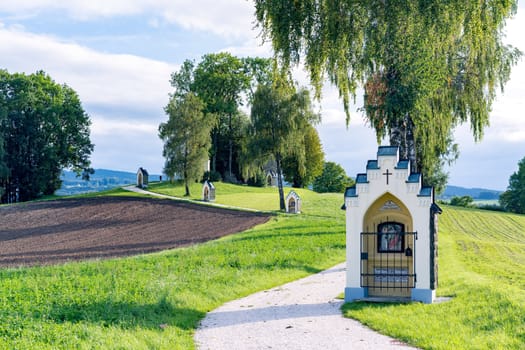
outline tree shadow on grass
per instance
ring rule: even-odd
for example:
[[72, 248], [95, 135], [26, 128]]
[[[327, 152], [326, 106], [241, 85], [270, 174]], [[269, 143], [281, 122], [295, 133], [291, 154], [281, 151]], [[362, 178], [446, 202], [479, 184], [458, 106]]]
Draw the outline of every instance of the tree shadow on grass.
[[[233, 242], [251, 241], [262, 240], [268, 240], [270, 241], [276, 238], [284, 239], [289, 238], [307, 238], [319, 236], [332, 236], [343, 235], [345, 231], [330, 231], [328, 230], [323, 232], [317, 231], [304, 232], [303, 230], [307, 229], [312, 227], [305, 226], [303, 227], [295, 227], [291, 228], [285, 227], [278, 230], [270, 230], [266, 232], [261, 232], [256, 235], [234, 235], [230, 236], [230, 241]], [[300, 231], [298, 232], [292, 232], [294, 231]]]
[[321, 269], [303, 264], [299, 262], [291, 261], [283, 260], [285, 261], [280, 261], [269, 263], [265, 263], [263, 262], [250, 264], [249, 268], [271, 271], [276, 269], [289, 270], [300, 270], [304, 271], [309, 274], [313, 274], [318, 273], [322, 271]]
[[346, 303], [341, 307], [343, 313], [347, 311], [378, 310], [376, 309], [383, 310], [394, 308], [402, 305], [406, 305], [408, 303], [398, 302], [373, 302], [361, 301], [352, 302]]
[[[335, 232], [311, 232], [309, 233], [287, 233], [283, 234], [275, 233], [266, 233], [257, 235], [249, 236], [240, 236], [242, 237], [233, 236], [230, 241], [235, 244], [245, 242], [259, 242], [260, 245], [265, 245], [267, 241], [269, 245], [273, 243], [275, 239], [283, 239], [281, 240], [293, 239], [294, 240], [303, 239], [307, 240], [313, 238], [317, 238], [321, 239], [323, 237], [343, 235], [341, 233]], [[323, 242], [323, 248], [328, 249], [346, 249], [346, 243], [343, 238], [329, 243], [327, 242]]]
[[118, 327], [124, 329], [143, 328], [153, 330], [159, 330], [166, 326], [171, 326], [186, 330], [195, 329], [201, 319], [205, 316], [204, 312], [198, 311], [193, 309], [173, 307], [167, 300], [163, 299], [154, 304], [137, 304], [133, 303], [108, 301], [95, 303], [59, 305], [53, 305], [47, 318], [57, 323], [90, 323], [104, 327]]

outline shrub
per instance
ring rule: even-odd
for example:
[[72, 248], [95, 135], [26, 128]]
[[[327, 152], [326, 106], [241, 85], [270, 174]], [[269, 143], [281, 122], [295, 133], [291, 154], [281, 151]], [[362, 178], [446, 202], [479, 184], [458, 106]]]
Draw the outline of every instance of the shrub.
[[450, 205], [464, 207], [472, 207], [472, 205], [474, 201], [472, 197], [467, 195], [465, 196], [460, 196], [462, 197], [455, 196], [451, 199], [450, 204]]
[[256, 175], [252, 177], [247, 180], [247, 184], [250, 186], [261, 187], [265, 187], [266, 185], [266, 178], [265, 173], [263, 170], [259, 170], [256, 174]]
[[484, 210], [497, 211], [504, 212], [505, 210], [501, 205], [497, 204], [484, 204], [476, 206], [479, 207], [477, 208]]
[[313, 185], [313, 190], [320, 193], [330, 192], [335, 193], [341, 193], [345, 191], [346, 187], [353, 185], [353, 180], [349, 178], [346, 174], [345, 170], [338, 164], [333, 162], [325, 162], [322, 174], [315, 179]]

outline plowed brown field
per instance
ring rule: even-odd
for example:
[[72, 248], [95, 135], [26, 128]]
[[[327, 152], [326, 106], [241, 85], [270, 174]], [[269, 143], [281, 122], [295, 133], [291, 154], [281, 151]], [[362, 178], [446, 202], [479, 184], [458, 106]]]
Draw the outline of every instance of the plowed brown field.
[[240, 232], [268, 220], [270, 215], [230, 210], [170, 200], [130, 197], [96, 197], [92, 198], [61, 199], [52, 201], [34, 202], [0, 207], [0, 267], [7, 267], [52, 264], [75, 260], [126, 256], [157, 251], [199, 243], [230, 234]]

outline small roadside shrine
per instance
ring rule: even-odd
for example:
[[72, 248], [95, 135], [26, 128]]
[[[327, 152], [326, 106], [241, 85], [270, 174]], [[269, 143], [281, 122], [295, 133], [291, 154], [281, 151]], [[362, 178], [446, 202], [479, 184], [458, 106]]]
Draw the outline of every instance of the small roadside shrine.
[[301, 200], [298, 194], [294, 191], [290, 191], [288, 195], [286, 196], [285, 201], [285, 208], [287, 213], [292, 213], [296, 214], [300, 213], [301, 205]]
[[146, 169], [144, 169], [141, 167], [140, 167], [137, 172], [137, 181], [136, 186], [140, 188], [145, 188], [148, 186], [149, 180], [149, 175]]
[[266, 186], [271, 187], [276, 187], [278, 179], [277, 178], [277, 173], [272, 170], [271, 170], [266, 173]]
[[208, 180], [205, 180], [203, 184], [202, 195], [202, 200], [205, 201], [209, 202], [210, 201], [215, 201], [215, 188], [213, 184], [213, 183]]
[[425, 303], [433, 303], [437, 284], [437, 216], [442, 210], [435, 204], [433, 188], [422, 186], [421, 173], [410, 173], [410, 161], [400, 160], [398, 147], [388, 146], [380, 146], [377, 153], [377, 159], [367, 161], [366, 173], [357, 174], [355, 186], [348, 188], [345, 193], [345, 203], [343, 207], [346, 211], [347, 278], [345, 292], [345, 301], [364, 300], [372, 298], [419, 301]]

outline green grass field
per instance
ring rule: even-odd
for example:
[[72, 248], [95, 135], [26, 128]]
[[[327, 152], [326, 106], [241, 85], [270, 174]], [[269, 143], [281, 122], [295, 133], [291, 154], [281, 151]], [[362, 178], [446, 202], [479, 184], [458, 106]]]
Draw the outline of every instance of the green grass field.
[[[58, 266], [0, 270], [0, 349], [193, 349], [193, 331], [206, 312], [230, 300], [319, 271], [344, 260], [345, 252], [343, 194], [318, 194], [305, 190], [298, 190], [303, 199], [303, 215], [278, 214], [267, 223], [242, 233], [192, 247], [128, 258], [67, 264]], [[453, 296], [451, 301], [440, 304], [374, 304], [360, 303], [346, 304], [344, 315], [360, 320], [373, 328], [425, 349], [525, 349], [525, 279], [522, 272], [525, 265], [525, 216], [445, 206], [440, 218], [438, 295]], [[278, 205], [276, 188], [263, 189], [217, 183], [217, 203], [263, 210], [276, 210]], [[182, 197], [182, 189], [161, 184], [152, 186], [152, 190]], [[192, 198], [200, 199], [200, 184], [192, 188]], [[110, 195], [122, 195], [121, 191], [112, 191]]]
[[[344, 260], [344, 212], [339, 208], [343, 200], [342, 195], [319, 196], [305, 192], [304, 206], [306, 214], [298, 216], [278, 214], [265, 224], [243, 233], [193, 247], [128, 258], [67, 264], [60, 266], [0, 270], [0, 349], [194, 349], [193, 334], [199, 320], [210, 310], [228, 301], [320, 271]], [[129, 192], [111, 191], [110, 195], [129, 195]], [[245, 192], [247, 187], [236, 187], [238, 192]], [[265, 189], [270, 195], [275, 189]]]
[[[233, 185], [225, 183], [215, 183], [217, 196], [215, 203], [240, 208], [254, 209], [264, 211], [279, 211], [279, 198], [277, 188], [265, 188]], [[331, 218], [344, 220], [344, 211], [338, 210], [344, 202], [344, 198], [343, 194], [335, 194], [333, 193], [321, 194], [305, 189], [292, 189], [301, 197], [302, 203], [302, 213], [317, 216], [326, 216]], [[152, 184], [147, 190], [157, 193], [169, 195], [177, 197], [184, 198], [184, 188], [180, 185], [173, 186], [168, 183]], [[190, 188], [191, 196], [188, 198], [195, 201], [200, 201], [202, 197], [201, 190], [203, 189], [201, 184], [195, 183]], [[285, 187], [284, 193], [285, 197], [291, 189]]]

